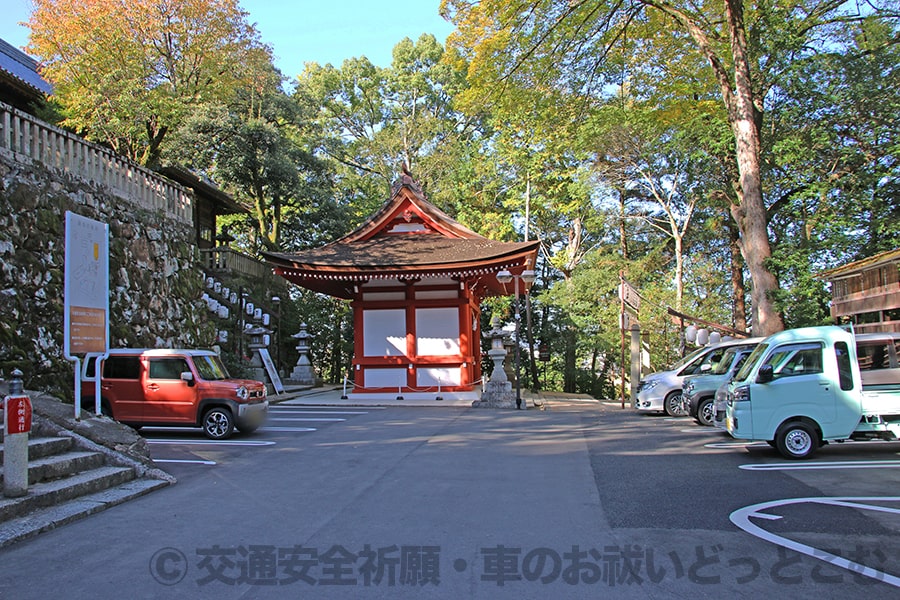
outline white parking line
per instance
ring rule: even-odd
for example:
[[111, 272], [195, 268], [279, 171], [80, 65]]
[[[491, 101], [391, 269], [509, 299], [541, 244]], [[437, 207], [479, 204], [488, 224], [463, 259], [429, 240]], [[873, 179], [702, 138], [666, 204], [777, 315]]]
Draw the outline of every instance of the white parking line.
[[311, 410], [305, 407], [299, 407], [295, 408], [288, 406], [280, 406], [277, 408], [269, 408], [269, 414], [280, 412], [284, 412], [285, 414], [316, 415], [366, 415], [370, 412], [361, 410]]
[[154, 463], [187, 463], [191, 464], [214, 465], [218, 464], [215, 461], [205, 460], [174, 459], [154, 459]]
[[847, 507], [857, 509], [900, 514], [900, 508], [890, 508], [873, 504], [864, 504], [871, 502], [900, 502], [900, 497], [835, 497], [833, 498], [806, 498], [786, 499], [756, 504], [734, 511], [729, 518], [737, 527], [754, 536], [777, 545], [825, 562], [837, 567], [849, 570], [855, 574], [864, 576], [900, 588], [900, 577], [895, 576], [849, 560], [833, 554], [767, 531], [751, 522], [751, 518], [773, 520], [781, 517], [760, 511], [795, 504], [808, 503]]
[[313, 432], [318, 430], [315, 428], [289, 427], [263, 427], [258, 431], [265, 432]]
[[261, 446], [276, 445], [275, 441], [249, 440], [209, 440], [199, 439], [195, 440], [191, 439], [158, 439], [146, 438], [147, 444], [170, 445], [221, 445], [244, 446]]
[[343, 418], [333, 418], [327, 417], [323, 418], [313, 417], [273, 417], [269, 416], [268, 421], [299, 421], [322, 422], [342, 422], [348, 420]]
[[[335, 408], [335, 406], [308, 404], [299, 404], [278, 403], [274, 404], [270, 404], [269, 410], [278, 409], [301, 410], [327, 410]], [[391, 407], [383, 406], [348, 406], [347, 409], [365, 411], [382, 410], [386, 410]]]
[[753, 442], [747, 441], [732, 441], [730, 442], [716, 442], [704, 444], [705, 449], [706, 448], [725, 449], [743, 447], [767, 447], [769, 443], [757, 441]]
[[745, 470], [767, 471], [784, 470], [808, 470], [831, 469], [845, 469], [892, 468], [900, 468], [900, 460], [886, 460], [882, 461], [850, 461], [828, 462], [792, 463], [752, 464], [740, 465], [739, 468]]

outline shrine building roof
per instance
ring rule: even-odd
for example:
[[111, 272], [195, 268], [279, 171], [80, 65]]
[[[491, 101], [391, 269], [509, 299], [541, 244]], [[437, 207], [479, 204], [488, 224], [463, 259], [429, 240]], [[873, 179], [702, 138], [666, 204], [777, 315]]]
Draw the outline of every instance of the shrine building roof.
[[393, 187], [391, 199], [356, 229], [343, 237], [322, 247], [294, 253], [264, 252], [265, 259], [275, 267], [276, 273], [303, 287], [338, 297], [353, 298], [357, 285], [379, 279], [416, 280], [429, 277], [468, 280], [480, 296], [512, 294], [512, 287], [496, 282], [496, 273], [504, 269], [515, 273], [534, 267], [539, 242], [505, 242], [488, 239], [467, 228], [426, 200], [421, 190], [406, 172]]

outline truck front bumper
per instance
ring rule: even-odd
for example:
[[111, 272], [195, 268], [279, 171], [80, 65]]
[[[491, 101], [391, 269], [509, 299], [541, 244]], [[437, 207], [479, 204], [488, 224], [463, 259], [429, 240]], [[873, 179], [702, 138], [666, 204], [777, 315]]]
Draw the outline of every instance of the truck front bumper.
[[242, 404], [238, 405], [237, 414], [235, 418], [235, 422], [239, 429], [256, 428], [263, 424], [267, 418], [269, 401], [266, 401], [249, 404]]

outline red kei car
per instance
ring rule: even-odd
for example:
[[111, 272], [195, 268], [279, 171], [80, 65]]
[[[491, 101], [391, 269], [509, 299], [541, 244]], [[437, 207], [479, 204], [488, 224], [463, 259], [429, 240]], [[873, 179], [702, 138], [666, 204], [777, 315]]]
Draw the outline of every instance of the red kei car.
[[[225, 439], [233, 433], [235, 427], [242, 432], [252, 432], [264, 422], [268, 411], [267, 389], [263, 381], [232, 379], [216, 353], [208, 350], [164, 349], [114, 349], [102, 363], [101, 392], [101, 407], [103, 414], [123, 423], [137, 427], [148, 425], [201, 427], [208, 438]], [[86, 365], [82, 394], [82, 407], [93, 409], [95, 405], [94, 359]]]

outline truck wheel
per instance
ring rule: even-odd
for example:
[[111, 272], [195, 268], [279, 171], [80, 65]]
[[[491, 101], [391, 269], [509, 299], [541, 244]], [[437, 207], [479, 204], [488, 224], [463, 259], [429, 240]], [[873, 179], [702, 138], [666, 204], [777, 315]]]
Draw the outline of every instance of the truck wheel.
[[700, 401], [697, 410], [696, 420], [700, 425], [709, 426], [713, 426], [713, 415], [714, 405], [712, 399], [707, 398]]
[[781, 427], [776, 434], [775, 445], [782, 456], [789, 459], [803, 459], [809, 457], [817, 449], [819, 444], [817, 434], [814, 428], [805, 422], [796, 421], [785, 424]]
[[687, 412], [684, 406], [681, 390], [668, 394], [664, 400], [664, 408], [665, 412], [668, 416], [675, 417], [685, 416]]
[[234, 422], [231, 413], [228, 409], [220, 407], [214, 407], [204, 414], [202, 422], [202, 427], [205, 434], [208, 438], [218, 440], [227, 438], [233, 433], [234, 427]]

